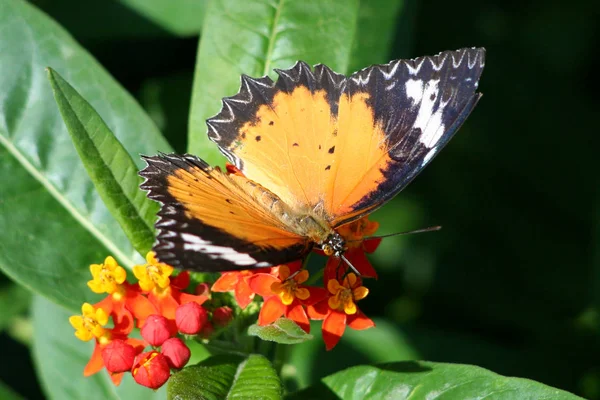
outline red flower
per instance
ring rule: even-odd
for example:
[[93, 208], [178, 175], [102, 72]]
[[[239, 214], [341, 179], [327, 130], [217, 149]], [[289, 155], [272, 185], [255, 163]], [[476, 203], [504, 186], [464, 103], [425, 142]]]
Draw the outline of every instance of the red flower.
[[169, 379], [170, 373], [170, 368], [166, 357], [162, 354], [155, 351], [151, 351], [138, 355], [136, 358], [131, 372], [136, 382], [141, 385], [153, 389], [159, 389]]
[[103, 347], [101, 353], [104, 365], [110, 373], [122, 373], [128, 371], [130, 371], [133, 365], [136, 355], [143, 351], [143, 347], [139, 346], [136, 348], [122, 339], [112, 340], [108, 345]]
[[212, 286], [211, 290], [215, 292], [223, 292], [234, 291], [234, 296], [240, 308], [244, 309], [253, 299], [255, 294], [250, 287], [249, 283], [249, 279], [256, 274], [260, 273], [265, 274], [270, 274], [275, 273], [276, 268], [264, 268], [259, 269], [240, 271], [224, 272], [218, 280]]
[[175, 313], [175, 320], [178, 330], [182, 333], [192, 335], [198, 334], [202, 329], [208, 320], [208, 315], [206, 310], [201, 306], [194, 302], [189, 302], [178, 307]]
[[361, 280], [353, 273], [348, 273], [341, 283], [336, 279], [330, 276], [325, 275], [324, 280], [327, 284], [327, 288], [330, 294], [327, 299], [308, 307], [308, 314], [311, 319], [323, 320], [322, 331], [327, 350], [331, 350], [339, 341], [344, 332], [347, 325], [356, 330], [363, 330], [374, 326], [373, 321], [364, 315], [358, 308], [355, 303], [368, 295], [368, 288], [361, 285]]
[[147, 319], [140, 332], [142, 337], [152, 346], [160, 346], [169, 338], [175, 333], [171, 326], [170, 322], [165, 317], [158, 315], [151, 315]]
[[[97, 340], [91, 357], [84, 369], [83, 374], [86, 377], [90, 376], [97, 373], [105, 367], [108, 369], [107, 363], [110, 363], [110, 368], [116, 367], [117, 362], [117, 358], [122, 357], [126, 360], [128, 356], [127, 354], [118, 354], [118, 351], [128, 351], [124, 347], [120, 348], [119, 345], [115, 345], [115, 348], [103, 355], [103, 350], [115, 341], [120, 341], [134, 348], [136, 354], [140, 354], [147, 345], [144, 341], [127, 337], [123, 335], [116, 335], [113, 337], [113, 332], [109, 332], [101, 338]], [[109, 369], [111, 379], [117, 387], [120, 383], [123, 376], [123, 372], [111, 373]]]
[[166, 358], [168, 363], [171, 368], [181, 369], [186, 365], [190, 358], [191, 354], [190, 350], [181, 339], [173, 337], [169, 339], [164, 342], [161, 348], [161, 352]]
[[226, 306], [216, 308], [213, 312], [212, 321], [216, 327], [225, 327], [230, 323], [233, 318], [233, 311], [230, 307]]
[[297, 323], [300, 327], [308, 333], [310, 329], [309, 320], [303, 305], [313, 304], [323, 299], [327, 296], [327, 292], [321, 288], [310, 287], [302, 285], [308, 278], [309, 274], [307, 270], [300, 270], [301, 262], [295, 262], [288, 265], [283, 265], [279, 266], [278, 277], [268, 274], [255, 274], [249, 281], [251, 289], [256, 293], [264, 297], [264, 301], [258, 319], [258, 325], [263, 326], [268, 325], [274, 322], [283, 315]]

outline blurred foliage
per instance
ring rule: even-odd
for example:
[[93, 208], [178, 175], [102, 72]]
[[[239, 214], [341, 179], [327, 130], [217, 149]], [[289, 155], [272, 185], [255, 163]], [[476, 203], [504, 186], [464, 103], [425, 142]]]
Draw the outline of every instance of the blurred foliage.
[[[343, 367], [358, 363], [420, 359], [477, 365], [503, 375], [529, 378], [591, 398], [600, 398], [600, 194], [597, 182], [597, 123], [596, 73], [600, 66], [598, 51], [600, 5], [596, 2], [530, 1], [510, 3], [493, 0], [453, 2], [404, 0], [376, 21], [367, 17], [389, 3], [379, 0], [366, 7], [362, 0], [358, 17], [365, 21], [360, 37], [365, 47], [343, 73], [384, 60], [372, 58], [368, 47], [392, 43], [387, 59], [418, 56], [468, 46], [486, 46], [487, 60], [480, 88], [485, 95], [466, 124], [431, 166], [397, 198], [375, 215], [383, 234], [440, 224], [445, 228], [437, 233], [387, 238], [373, 258], [381, 279], [369, 282], [370, 294], [360, 305], [366, 314], [383, 320], [375, 331], [351, 332], [333, 352], [325, 353], [318, 339], [292, 348], [292, 367], [282, 370], [293, 385], [305, 386]], [[160, 2], [114, 1], [34, 0], [34, 4], [61, 24], [118, 82], [134, 95], [177, 151], [185, 151], [197, 42], [204, 11], [174, 27], [171, 14], [161, 11]], [[103, 258], [105, 251], [92, 236], [75, 226], [67, 233], [55, 230], [49, 221], [72, 218], [23, 171], [12, 175], [11, 189], [19, 192], [16, 198], [0, 192], [0, 214], [12, 213], [11, 204], [31, 201], [31, 193], [44, 208], [35, 210], [38, 218], [13, 213], [2, 230], [21, 229], [46, 237], [77, 237], [77, 242], [64, 241], [60, 251], [50, 246], [41, 250], [69, 268], [77, 268], [78, 259]], [[29, 297], [7, 278], [0, 281], [0, 309], [5, 309], [5, 292], [14, 301], [0, 314], [0, 344], [4, 360], [0, 373], [0, 394], [13, 393], [29, 398], [41, 398], [40, 384], [34, 384], [26, 334], [12, 329], [23, 324]], [[71, 336], [73, 331], [50, 317], [66, 311], [36, 298], [34, 312], [48, 317], [46, 324], [37, 327], [36, 363], [45, 358], [56, 360], [65, 349], [51, 342], [54, 332], [47, 327], [67, 328], [63, 335]], [[49, 368], [42, 371], [43, 385], [79, 373], [81, 364], [57, 378]], [[0, 150], [2, 178], [16, 170], [6, 150]], [[84, 95], [106, 119], [115, 105]], [[19, 64], [0, 66], [7, 83]], [[199, 6], [195, 1], [177, 1], [177, 8], [187, 16], [185, 6]], [[86, 83], [57, 70], [79, 89]], [[99, 86], [115, 84], [104, 74], [98, 73]], [[134, 141], [141, 133], [117, 131]], [[84, 205], [92, 201], [90, 195], [79, 197]], [[247, 70], [248, 75], [262, 75], [262, 70]], [[58, 121], [47, 129], [63, 129]], [[16, 267], [15, 274], [28, 273]], [[43, 54], [43, 45], [34, 54]], [[219, 107], [219, 98], [210, 107]]]

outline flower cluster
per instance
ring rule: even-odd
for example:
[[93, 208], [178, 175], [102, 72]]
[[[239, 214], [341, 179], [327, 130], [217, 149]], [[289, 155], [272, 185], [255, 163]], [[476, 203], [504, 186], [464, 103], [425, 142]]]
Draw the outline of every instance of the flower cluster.
[[[84, 370], [85, 377], [94, 374], [105, 368], [109, 373], [113, 382], [118, 385], [126, 372], [130, 372], [137, 383], [156, 390], [167, 381], [172, 369], [182, 369], [190, 359], [190, 350], [177, 334], [208, 336], [212, 332], [213, 324], [221, 326], [226, 324], [232, 319], [232, 310], [228, 307], [222, 307], [212, 310], [212, 317], [203, 305], [208, 298], [208, 288], [204, 283], [197, 286], [194, 294], [183, 292], [190, 284], [190, 273], [182, 272], [173, 278], [173, 267], [157, 261], [153, 252], [147, 254], [146, 264], [133, 266], [133, 273], [139, 282], [131, 284], [126, 281], [126, 271], [109, 255], [102, 264], [91, 264], [90, 269], [93, 278], [87, 284], [94, 293], [108, 293], [103, 300], [93, 305], [84, 302], [81, 315], [73, 316], [69, 319], [76, 331], [75, 336], [83, 341], [95, 340], [95, 347], [90, 360]], [[139, 327], [142, 339], [129, 337], [135, 327]], [[112, 319], [112, 327], [108, 326]]]
[[[137, 283], [126, 282], [126, 271], [109, 255], [102, 264], [92, 264], [90, 269], [93, 279], [87, 283], [92, 292], [108, 294], [103, 300], [95, 304], [83, 303], [82, 314], [70, 318], [76, 337], [83, 341], [95, 341], [95, 349], [83, 372], [86, 377], [106, 368], [116, 386], [120, 383], [125, 373], [129, 372], [138, 384], [154, 389], [161, 387], [170, 377], [171, 371], [183, 368], [189, 361], [191, 353], [180, 335], [196, 335], [205, 339], [210, 337], [215, 327], [220, 328], [227, 326], [233, 319], [234, 310], [227, 306], [220, 306], [211, 296], [211, 292], [233, 292], [233, 298], [241, 309], [245, 309], [259, 295], [263, 299], [257, 322], [261, 326], [269, 325], [282, 317], [290, 319], [308, 333], [310, 329], [310, 320], [322, 320], [322, 335], [328, 351], [337, 345], [347, 326], [359, 330], [373, 327], [374, 323], [358, 308], [357, 303], [368, 295], [368, 290], [363, 284], [362, 278], [378, 276], [364, 254], [375, 250], [382, 239], [370, 239], [377, 229], [379, 224], [365, 217], [337, 229], [346, 242], [345, 260], [330, 255], [322, 274], [322, 287], [310, 284], [321, 280], [317, 277], [310, 278], [309, 273], [300, 261], [274, 267], [241, 271], [223, 272], [211, 287], [206, 283], [197, 284], [192, 293], [186, 292], [191, 282], [189, 273], [184, 271], [173, 277], [174, 268], [157, 260], [154, 253], [148, 253], [145, 264], [132, 267]], [[140, 329], [141, 339], [134, 338], [130, 335], [136, 327]]]
[[373, 252], [381, 242], [380, 238], [364, 239], [374, 234], [378, 227], [378, 222], [369, 221], [367, 216], [341, 227], [338, 231], [348, 245], [344, 256], [361, 276], [355, 274], [346, 262], [334, 256], [329, 257], [323, 273], [323, 287], [310, 286], [306, 284], [309, 278], [309, 272], [303, 268], [300, 261], [276, 267], [232, 272], [224, 272], [210, 289], [215, 292], [233, 291], [237, 303], [242, 309], [251, 303], [257, 293], [264, 298], [258, 319], [258, 325], [263, 326], [271, 324], [282, 316], [292, 320], [308, 333], [310, 329], [309, 319], [323, 320], [322, 331], [327, 350], [332, 349], [339, 341], [347, 326], [359, 330], [366, 329], [374, 326], [373, 321], [364, 315], [355, 303], [368, 295], [368, 289], [362, 285], [362, 277], [378, 277], [365, 254]]

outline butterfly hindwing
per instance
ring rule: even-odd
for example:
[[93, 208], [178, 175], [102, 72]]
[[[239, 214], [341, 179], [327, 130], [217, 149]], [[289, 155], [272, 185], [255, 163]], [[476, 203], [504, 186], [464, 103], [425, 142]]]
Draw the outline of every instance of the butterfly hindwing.
[[241, 176], [228, 176], [217, 169], [213, 169], [200, 159], [189, 155], [180, 156], [171, 154], [144, 158], [148, 165], [139, 174], [146, 179], [141, 188], [148, 191], [148, 196], [162, 204], [159, 213], [157, 242], [153, 248], [159, 260], [179, 268], [211, 271], [245, 269], [270, 266], [301, 258], [311, 248], [306, 239], [288, 230], [286, 226], [257, 200], [264, 189]]
[[221, 113], [207, 121], [210, 138], [219, 145], [222, 152], [251, 180], [259, 182], [296, 211], [321, 213], [333, 227], [352, 221], [382, 205], [406, 186], [431, 160], [453, 135], [474, 107], [479, 97], [475, 91], [484, 63], [484, 50], [474, 48], [440, 53], [436, 56], [394, 61], [387, 64], [372, 66], [356, 73], [347, 78], [322, 65], [317, 65], [313, 71], [306, 63], [299, 62], [290, 70], [277, 70], [279, 77], [276, 83], [267, 77], [254, 79], [243, 76], [239, 94], [223, 100]]

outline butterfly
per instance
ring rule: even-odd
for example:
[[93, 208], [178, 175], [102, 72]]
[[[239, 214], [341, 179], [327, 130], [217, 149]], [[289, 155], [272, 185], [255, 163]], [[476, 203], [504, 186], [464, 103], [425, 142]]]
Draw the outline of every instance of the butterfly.
[[275, 82], [267, 76], [257, 79], [242, 75], [240, 91], [235, 95], [223, 99], [220, 113], [207, 120], [208, 135], [235, 168], [235, 173], [227, 173], [192, 155], [160, 154], [156, 156], [142, 156], [148, 165], [139, 173], [145, 180], [141, 188], [147, 191], [149, 198], [160, 202], [157, 241], [153, 249], [160, 261], [178, 268], [200, 271], [228, 271], [274, 266], [303, 258], [314, 248], [322, 249], [326, 255], [342, 257], [346, 247], [345, 239], [336, 231], [342, 226], [369, 214], [387, 202], [411, 182], [448, 142], [472, 111], [481, 96], [476, 90], [484, 65], [485, 49], [469, 48], [408, 60], [398, 60], [368, 67], [347, 77], [319, 64], [312, 68], [300, 60], [291, 69], [275, 70], [279, 77]]

